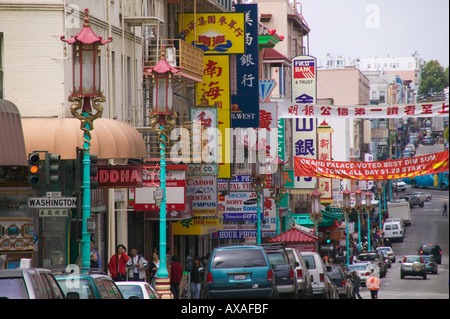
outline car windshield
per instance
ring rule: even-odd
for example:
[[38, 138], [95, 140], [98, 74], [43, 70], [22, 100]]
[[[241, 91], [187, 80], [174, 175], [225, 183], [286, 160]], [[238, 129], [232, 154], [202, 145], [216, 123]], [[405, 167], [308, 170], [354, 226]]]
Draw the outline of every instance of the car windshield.
[[418, 256], [408, 256], [410, 257], [405, 257], [404, 262], [404, 263], [408, 263], [421, 262], [421, 258]]
[[424, 261], [427, 262], [431, 261], [432, 256], [428, 255], [424, 255], [422, 256], [421, 256]]
[[435, 251], [439, 250], [433, 245], [423, 245], [421, 248], [421, 249], [423, 252], [424, 253], [430, 253], [434, 251]]
[[267, 252], [268, 257], [271, 264], [278, 265], [282, 265], [287, 264], [286, 259], [285, 261], [285, 256], [282, 252], [276, 251], [274, 252]]
[[390, 247], [380, 247], [376, 249], [379, 250], [383, 252], [391, 252], [391, 251]]
[[219, 250], [215, 252], [214, 257], [211, 269], [241, 268], [250, 267], [268, 267], [264, 254], [261, 250], [257, 249], [233, 249], [229, 250]]
[[17, 299], [27, 299], [29, 298], [26, 287], [24, 281], [22, 277], [14, 278], [7, 277], [9, 278], [0, 278], [0, 298]]
[[120, 291], [125, 299], [129, 299], [132, 296], [136, 296], [140, 299], [144, 299], [143, 291], [142, 290], [140, 286], [136, 285], [130, 285], [132, 284], [128, 285], [118, 285], [118, 287]]
[[337, 267], [331, 267], [331, 269], [329, 269], [328, 274], [331, 279], [336, 280], [334, 279], [339, 279], [339, 280], [343, 279], [343, 276], [339, 268]]
[[65, 295], [70, 292], [77, 292], [79, 295], [80, 299], [95, 299], [95, 297], [93, 293], [92, 288], [89, 281], [85, 279], [72, 278], [68, 275], [67, 278], [57, 278], [57, 280], [59, 284]]

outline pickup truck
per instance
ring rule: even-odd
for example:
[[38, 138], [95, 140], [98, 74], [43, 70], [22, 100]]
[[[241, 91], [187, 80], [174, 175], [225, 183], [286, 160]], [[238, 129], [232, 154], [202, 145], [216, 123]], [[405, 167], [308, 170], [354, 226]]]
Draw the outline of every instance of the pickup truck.
[[261, 247], [265, 250], [274, 273], [275, 281], [278, 293], [280, 297], [286, 297], [290, 299], [296, 299], [298, 294], [297, 282], [296, 273], [294, 269], [299, 266], [298, 262], [290, 263], [288, 255], [285, 249], [284, 244], [280, 243], [275, 244], [261, 244]]

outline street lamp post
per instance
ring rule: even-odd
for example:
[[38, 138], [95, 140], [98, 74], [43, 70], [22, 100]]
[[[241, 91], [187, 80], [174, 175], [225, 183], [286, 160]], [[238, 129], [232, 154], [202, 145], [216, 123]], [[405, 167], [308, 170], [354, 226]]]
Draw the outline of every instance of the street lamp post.
[[371, 236], [370, 219], [370, 215], [372, 211], [372, 202], [371, 204], [372, 198], [372, 194], [368, 191], [364, 194], [365, 198], [365, 206], [368, 217], [368, 251], [371, 251]]
[[316, 237], [318, 234], [318, 226], [322, 219], [323, 215], [321, 211], [321, 206], [320, 201], [322, 194], [315, 188], [312, 193], [308, 194], [310, 198], [310, 218], [313, 223], [314, 223], [315, 233]]
[[[72, 115], [81, 121], [81, 130], [83, 131], [84, 151], [82, 165], [83, 163], [83, 179], [81, 187], [83, 191], [82, 214], [82, 228], [81, 251], [82, 268], [90, 268], [90, 235], [87, 230], [87, 221], [90, 216], [91, 209], [90, 204], [91, 200], [90, 170], [91, 163], [90, 156], [90, 148], [91, 136], [90, 131], [94, 129], [93, 123], [95, 119], [100, 118], [103, 112], [103, 108], [99, 102], [105, 102], [105, 98], [101, 90], [101, 46], [112, 41], [111, 37], [104, 41], [101, 36], [96, 35], [90, 26], [89, 19], [89, 12], [86, 8], [83, 27], [77, 35], [70, 39], [66, 40], [64, 35], [59, 39], [73, 46], [73, 89], [68, 99], [71, 102], [76, 102], [70, 108]], [[97, 111], [94, 115], [92, 112], [92, 107]], [[79, 112], [81, 108], [81, 115]]]
[[150, 127], [158, 134], [158, 138], [160, 142], [160, 187], [162, 191], [162, 198], [160, 206], [160, 237], [159, 241], [160, 257], [160, 263], [157, 271], [156, 290], [162, 295], [163, 299], [173, 299], [173, 296], [170, 291], [170, 282], [166, 258], [167, 243], [166, 234], [166, 142], [169, 141], [169, 134], [175, 126], [175, 122], [176, 114], [173, 110], [173, 85], [174, 75], [178, 75], [181, 70], [170, 66], [165, 57], [165, 47], [162, 45], [161, 57], [157, 64], [153, 67], [148, 69], [145, 73], [152, 76], [153, 90], [153, 108], [149, 114], [150, 122]]
[[348, 227], [349, 222], [349, 218], [351, 210], [351, 206], [350, 199], [351, 192], [346, 188], [346, 189], [343, 193], [343, 210], [346, 221], [346, 237], [347, 257], [347, 264], [348, 266], [350, 264], [349, 259], [350, 255], [349, 246], [349, 225]]
[[378, 194], [379, 202], [379, 228], [382, 229], [382, 216], [381, 211], [382, 203], [381, 205], [382, 198], [381, 196], [383, 188], [383, 181], [379, 180], [377, 181], [376, 182], [376, 190]]
[[276, 235], [279, 235], [282, 229], [280, 222], [281, 221], [280, 214], [280, 202], [283, 198], [285, 194], [286, 190], [285, 190], [283, 181], [284, 165], [285, 163], [277, 156], [278, 161], [276, 165], [272, 165], [271, 183], [270, 192], [270, 196], [274, 199], [276, 206]]
[[358, 245], [358, 249], [361, 250], [361, 223], [362, 203], [362, 192], [358, 187], [356, 191], [355, 192], [355, 208], [357, 212], [358, 216], [358, 238], [359, 242]]

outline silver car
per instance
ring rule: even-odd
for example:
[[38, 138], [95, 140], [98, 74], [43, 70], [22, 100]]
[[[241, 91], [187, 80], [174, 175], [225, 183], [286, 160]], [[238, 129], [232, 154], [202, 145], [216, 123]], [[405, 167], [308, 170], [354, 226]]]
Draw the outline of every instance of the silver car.
[[422, 257], [418, 255], [408, 255], [404, 257], [402, 261], [398, 262], [401, 263], [400, 276], [402, 280], [406, 276], [422, 276], [426, 281], [427, 277], [426, 266], [424, 261]]
[[418, 197], [424, 201], [428, 202], [431, 201], [432, 197], [432, 195], [424, 192], [416, 192], [412, 194], [417, 197]]

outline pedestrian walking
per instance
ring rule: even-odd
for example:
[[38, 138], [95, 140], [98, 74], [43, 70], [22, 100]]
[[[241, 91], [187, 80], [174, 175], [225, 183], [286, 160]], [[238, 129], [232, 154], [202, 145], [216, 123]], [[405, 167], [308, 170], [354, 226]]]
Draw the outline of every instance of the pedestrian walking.
[[378, 291], [380, 287], [380, 280], [379, 278], [375, 276], [374, 269], [372, 269], [372, 273], [370, 277], [367, 279], [366, 284], [366, 285], [369, 290], [371, 294], [371, 299], [378, 299]]
[[191, 298], [194, 299], [198, 299], [200, 298], [201, 286], [202, 278], [199, 270], [200, 266], [200, 257], [196, 256], [194, 260], [194, 265], [192, 266], [190, 282]]
[[358, 297], [358, 299], [363, 299], [360, 294], [359, 292], [361, 284], [361, 280], [359, 276], [356, 271], [353, 271], [351, 274], [351, 278], [350, 280], [353, 288], [352, 291], [352, 295], [353, 299], [357, 299], [355, 298]]
[[444, 217], [448, 217], [447, 215], [447, 211], [448, 209], [447, 205], [445, 201], [443, 201], [443, 207], [442, 216]]
[[100, 268], [98, 266], [98, 262], [97, 255], [92, 251], [91, 250], [90, 257], [90, 268], [92, 269], [96, 269]]
[[148, 266], [148, 261], [140, 254], [139, 254], [137, 249], [136, 248], [132, 248], [131, 250], [130, 248], [130, 257], [126, 265], [128, 269], [128, 276], [129, 280], [136, 281], [145, 281], [145, 271]]
[[124, 245], [121, 244], [117, 246], [116, 250], [116, 254], [113, 255], [110, 260], [107, 266], [113, 280], [116, 281], [126, 281], [126, 264], [129, 260], [129, 256], [125, 253], [126, 249]]
[[157, 271], [159, 267], [160, 261], [159, 257], [159, 253], [155, 250], [153, 253], [152, 258], [153, 259], [150, 267], [151, 279], [151, 284], [154, 288], [156, 285]]
[[172, 293], [174, 297], [174, 299], [179, 299], [180, 285], [183, 273], [181, 263], [180, 265], [178, 256], [174, 255], [172, 258], [170, 274], [170, 284]]
[[[93, 238], [91, 236], [90, 250], [91, 248], [91, 256], [93, 252], [96, 256], [96, 259], [97, 267], [92, 267], [91, 265], [91, 268], [98, 268], [102, 270], [103, 270], [103, 266], [102, 261], [100, 255], [100, 254], [95, 248], [95, 243]], [[92, 261], [92, 258], [91, 259]]]

